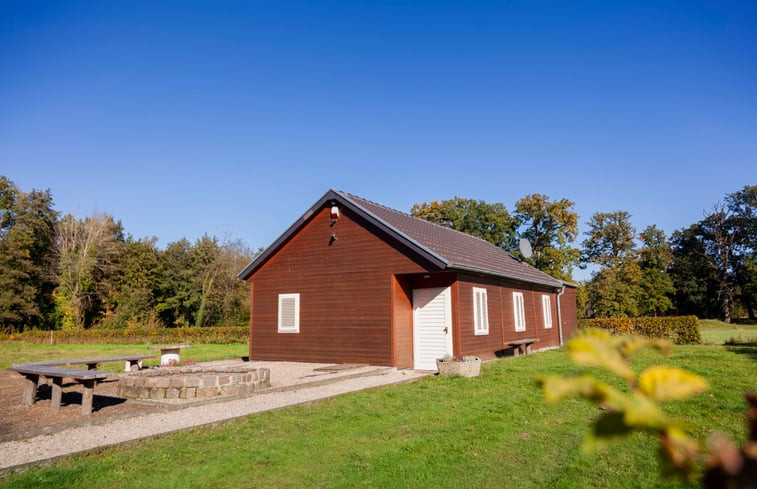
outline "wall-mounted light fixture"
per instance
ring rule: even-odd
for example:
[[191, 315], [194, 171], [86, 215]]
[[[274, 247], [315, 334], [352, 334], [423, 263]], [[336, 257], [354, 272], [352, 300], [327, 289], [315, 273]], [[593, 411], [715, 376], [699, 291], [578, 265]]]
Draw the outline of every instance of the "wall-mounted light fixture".
[[330, 210], [330, 215], [332, 223], [333, 224], [337, 222], [340, 216], [339, 213], [339, 209], [336, 205], [332, 203], [332, 206]]

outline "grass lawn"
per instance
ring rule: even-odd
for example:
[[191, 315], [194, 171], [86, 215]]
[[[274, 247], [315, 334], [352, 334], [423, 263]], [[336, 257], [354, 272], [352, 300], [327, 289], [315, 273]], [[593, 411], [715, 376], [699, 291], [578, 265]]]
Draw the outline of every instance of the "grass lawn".
[[700, 320], [700, 325], [702, 340], [704, 344], [721, 344], [733, 340], [737, 342], [748, 342], [757, 343], [757, 324], [727, 324], [721, 321], [708, 319], [709, 320]]
[[[62, 359], [71, 359], [89, 357], [99, 357], [132, 354], [154, 354], [156, 359], [148, 359], [143, 362], [145, 366], [159, 365], [160, 350], [148, 350], [146, 345], [96, 344], [36, 344], [13, 341], [0, 341], [0, 368], [4, 369], [15, 363]], [[190, 348], [181, 350], [181, 362], [192, 361], [196, 362], [225, 359], [246, 356], [248, 352], [248, 345], [243, 342], [233, 344], [195, 344]], [[99, 369], [105, 371], [113, 371], [117, 372], [123, 369], [123, 362], [101, 364]], [[72, 367], [86, 369], [85, 364]]]
[[[314, 404], [254, 415], [219, 427], [196, 429], [87, 455], [70, 457], [52, 466], [10, 476], [1, 482], [4, 487], [149, 488], [241, 487], [252, 488], [552, 488], [675, 488], [696, 486], [677, 481], [660, 479], [655, 438], [639, 434], [617, 443], [609, 451], [593, 456], [580, 454], [579, 447], [583, 434], [599, 410], [578, 399], [547, 407], [533, 380], [536, 375], [578, 372], [561, 350], [485, 363], [480, 377], [474, 379], [429, 377], [413, 383], [391, 386], [347, 395]], [[734, 348], [719, 346], [678, 346], [668, 358], [651, 351], [638, 355], [635, 368], [663, 363], [683, 367], [705, 376], [712, 385], [711, 391], [688, 400], [666, 404], [668, 413], [686, 420], [695, 437], [705, 440], [714, 428], [725, 432], [742, 443], [745, 435], [743, 391], [757, 389], [757, 348], [748, 345]]]

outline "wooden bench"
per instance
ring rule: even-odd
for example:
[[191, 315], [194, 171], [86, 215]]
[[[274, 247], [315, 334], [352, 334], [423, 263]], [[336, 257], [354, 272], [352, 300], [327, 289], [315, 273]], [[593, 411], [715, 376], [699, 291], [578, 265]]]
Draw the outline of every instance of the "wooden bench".
[[518, 356], [524, 352], [522, 350], [525, 345], [525, 353], [530, 355], [531, 351], [531, 345], [540, 341], [539, 339], [533, 338], [526, 338], [512, 341], [507, 343], [507, 345], [512, 346], [514, 352], [514, 356]]
[[37, 362], [28, 363], [23, 365], [46, 366], [59, 366], [66, 365], [83, 364], [87, 365], [88, 370], [96, 370], [99, 364], [102, 363], [125, 361], [125, 372], [133, 371], [141, 368], [141, 361], [145, 359], [153, 358], [155, 355], [145, 354], [136, 354], [134, 355], [127, 355], [104, 357], [97, 357], [74, 359], [57, 360]]
[[65, 369], [55, 367], [31, 364], [12, 365], [8, 370], [17, 372], [25, 377], [24, 390], [22, 396], [22, 405], [33, 405], [36, 400], [39, 381], [41, 376], [52, 379], [51, 407], [57, 410], [61, 405], [63, 378], [71, 378], [83, 386], [81, 412], [85, 415], [91, 414], [94, 388], [98, 381], [106, 379], [112, 373], [89, 370]]
[[191, 348], [192, 344], [174, 344], [170, 345], [154, 345], [148, 346], [148, 349], [159, 349], [161, 352], [160, 366], [167, 366], [178, 365], [180, 362], [180, 351], [184, 348]]

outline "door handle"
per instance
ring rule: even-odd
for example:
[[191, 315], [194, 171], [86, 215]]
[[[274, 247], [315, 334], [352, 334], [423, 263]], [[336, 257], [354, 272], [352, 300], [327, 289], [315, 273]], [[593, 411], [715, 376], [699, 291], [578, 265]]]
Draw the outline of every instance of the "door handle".
[[446, 335], [448, 332], [448, 327], [445, 326], [443, 330]]

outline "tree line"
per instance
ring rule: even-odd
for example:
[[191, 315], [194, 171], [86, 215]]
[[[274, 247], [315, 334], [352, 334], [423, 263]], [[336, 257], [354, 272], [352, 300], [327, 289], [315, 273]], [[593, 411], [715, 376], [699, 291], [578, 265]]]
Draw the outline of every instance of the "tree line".
[[[579, 284], [578, 295], [579, 315], [583, 317], [630, 317], [652, 315], [691, 314], [707, 318], [720, 318], [729, 323], [734, 316], [747, 316], [754, 320], [757, 298], [757, 186], [748, 186], [728, 194], [704, 213], [701, 220], [667, 235], [653, 224], [638, 233], [627, 211], [598, 212], [590, 217], [584, 241], [578, 242], [578, 216], [574, 210], [574, 203], [567, 199], [552, 200], [546, 195], [530, 194], [517, 201], [511, 214], [504, 204], [457, 197], [448, 200], [417, 203], [410, 209], [413, 215], [484, 239], [556, 278], [571, 281], [574, 268], [593, 266], [591, 279]], [[534, 251], [532, 258], [521, 257], [517, 244], [520, 238], [528, 238]]]
[[[62, 216], [55, 210], [50, 190], [24, 192], [5, 176], [0, 176], [0, 332], [20, 331], [26, 328], [65, 329], [100, 327], [124, 328], [132, 326], [169, 327], [245, 324], [249, 318], [249, 290], [246, 283], [238, 280], [236, 274], [262, 250], [253, 251], [239, 241], [222, 240], [206, 235], [192, 243], [184, 238], [159, 249], [156, 237], [137, 239], [125, 233], [121, 223], [105, 213], [81, 218], [68, 214]], [[713, 205], [698, 222], [667, 235], [653, 224], [637, 233], [627, 211], [599, 212], [590, 217], [584, 239], [579, 243], [578, 216], [570, 199], [551, 200], [547, 195], [530, 194], [517, 201], [511, 214], [504, 204], [457, 197], [448, 200], [419, 203], [411, 208], [412, 215], [483, 238], [556, 278], [571, 281], [575, 268], [593, 266], [592, 278], [578, 285], [579, 314], [583, 317], [626, 317], [650, 315], [689, 314], [728, 321], [734, 316], [754, 318], [757, 299], [757, 186], [746, 186]], [[535, 253], [527, 259], [519, 255], [518, 239], [528, 238]]]
[[249, 318], [249, 290], [246, 283], [237, 279], [237, 273], [257, 255], [240, 241], [222, 240], [206, 235], [191, 243], [186, 238], [170, 243], [163, 249], [158, 249], [156, 237], [137, 239], [125, 234], [122, 224], [109, 215], [100, 213], [82, 219], [69, 214], [61, 216], [54, 208], [50, 190], [25, 192], [4, 176], [0, 176], [0, 332], [20, 331], [28, 328], [67, 329], [98, 327], [125, 328], [132, 326], [166, 327], [231, 325], [246, 324]]

